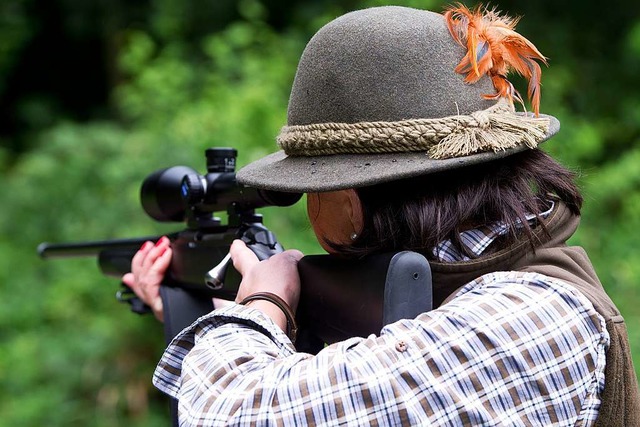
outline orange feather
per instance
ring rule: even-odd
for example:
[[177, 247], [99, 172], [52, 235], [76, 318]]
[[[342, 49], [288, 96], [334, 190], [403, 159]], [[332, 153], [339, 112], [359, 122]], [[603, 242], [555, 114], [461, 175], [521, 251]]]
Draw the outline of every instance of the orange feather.
[[475, 83], [486, 73], [491, 79], [497, 93], [482, 95], [487, 99], [507, 98], [512, 104], [514, 99], [523, 104], [522, 98], [507, 78], [508, 73], [513, 70], [528, 80], [528, 97], [535, 115], [539, 116], [541, 68], [537, 61], [547, 64], [547, 60], [529, 40], [514, 31], [519, 19], [502, 16], [496, 10], [478, 6], [473, 11], [459, 3], [445, 10], [444, 16], [449, 30], [454, 40], [467, 49], [467, 53], [455, 69], [456, 73], [465, 74], [464, 82]]

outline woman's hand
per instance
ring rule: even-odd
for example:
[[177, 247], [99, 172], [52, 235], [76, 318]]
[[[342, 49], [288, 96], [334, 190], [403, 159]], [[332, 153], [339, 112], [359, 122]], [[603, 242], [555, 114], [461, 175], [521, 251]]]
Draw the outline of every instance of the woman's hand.
[[[232, 245], [230, 251], [234, 266], [243, 277], [236, 298], [238, 303], [251, 294], [267, 291], [278, 295], [295, 311], [297, 307], [300, 293], [300, 281], [297, 269], [297, 263], [304, 254], [296, 250], [289, 250], [273, 256], [267, 260], [260, 262], [255, 254], [240, 240], [235, 240]], [[171, 262], [172, 252], [168, 237], [162, 237], [155, 245], [150, 241], [146, 242], [134, 256], [132, 260], [131, 272], [126, 274], [122, 278], [122, 282], [129, 286], [138, 297], [151, 308], [157, 320], [163, 321], [163, 305], [159, 290], [165, 274]], [[262, 311], [276, 322], [282, 329], [286, 331], [286, 318], [280, 309], [267, 301], [257, 300], [249, 303], [253, 307]], [[214, 300], [215, 307], [219, 308], [229, 303], [228, 301]]]
[[[230, 251], [234, 266], [243, 277], [236, 297], [236, 302], [240, 302], [250, 295], [260, 292], [271, 292], [282, 298], [295, 313], [300, 295], [300, 280], [297, 268], [297, 263], [304, 255], [298, 250], [288, 250], [275, 255], [264, 261], [259, 261], [256, 255], [240, 240], [235, 240], [231, 246]], [[282, 330], [286, 332], [286, 318], [283, 312], [275, 305], [265, 300], [255, 300], [248, 303], [253, 307], [262, 311], [274, 320]]]
[[122, 278], [122, 282], [129, 286], [138, 297], [151, 308], [155, 316], [158, 320], [163, 321], [163, 305], [159, 290], [166, 271], [170, 264], [172, 255], [169, 238], [162, 236], [154, 246], [152, 241], [147, 241], [135, 255], [132, 260], [131, 272], [126, 274]]

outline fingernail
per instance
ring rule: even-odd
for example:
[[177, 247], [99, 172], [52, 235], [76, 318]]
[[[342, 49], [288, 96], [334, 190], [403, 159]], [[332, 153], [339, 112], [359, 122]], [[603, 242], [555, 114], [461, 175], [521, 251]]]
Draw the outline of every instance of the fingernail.
[[146, 242], [141, 246], [140, 250], [144, 250], [148, 248], [152, 243], [153, 242], [148, 241]]
[[156, 242], [155, 246], [157, 247], [164, 243], [166, 238], [164, 235], [163, 237], [162, 237]]

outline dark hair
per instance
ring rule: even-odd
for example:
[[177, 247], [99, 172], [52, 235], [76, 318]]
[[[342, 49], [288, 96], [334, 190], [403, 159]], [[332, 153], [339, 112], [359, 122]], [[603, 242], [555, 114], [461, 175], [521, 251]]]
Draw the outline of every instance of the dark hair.
[[537, 215], [547, 209], [548, 199], [554, 197], [564, 202], [573, 213], [579, 214], [583, 199], [575, 182], [575, 173], [565, 168], [544, 152], [536, 149], [515, 154], [502, 159], [463, 168], [355, 189], [362, 203], [364, 221], [362, 233], [349, 245], [331, 245], [340, 254], [352, 257], [359, 257], [374, 253], [404, 250], [414, 250], [433, 260], [432, 249], [443, 240], [450, 239], [458, 250], [473, 258], [461, 243], [459, 235], [463, 230], [500, 221], [510, 226], [510, 232], [492, 245], [494, 251], [506, 247], [522, 235], [528, 238], [533, 248], [536, 242], [531, 227], [525, 217], [529, 214]]

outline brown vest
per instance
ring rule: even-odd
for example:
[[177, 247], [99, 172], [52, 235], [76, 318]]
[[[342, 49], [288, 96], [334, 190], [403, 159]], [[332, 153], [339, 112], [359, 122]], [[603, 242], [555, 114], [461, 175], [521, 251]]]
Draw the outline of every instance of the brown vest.
[[539, 244], [533, 252], [528, 241], [517, 242], [509, 248], [469, 262], [453, 263], [442, 263], [430, 262], [433, 278], [434, 306], [438, 306], [451, 299], [458, 289], [467, 283], [484, 274], [497, 271], [512, 271], [535, 272], [566, 281], [589, 299], [593, 304], [597, 312], [604, 317], [610, 337], [610, 346], [606, 355], [605, 386], [596, 426], [618, 426], [623, 427], [640, 426], [640, 393], [631, 355], [627, 332], [623, 317], [604, 290], [584, 250], [579, 247], [568, 247], [565, 242], [575, 231], [579, 223], [579, 217], [572, 214], [568, 208], [560, 202], [556, 202], [556, 206], [545, 222], [549, 235], [544, 234], [542, 227], [537, 227], [536, 234]]

